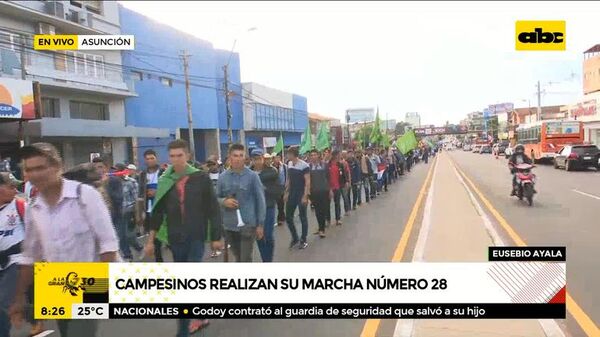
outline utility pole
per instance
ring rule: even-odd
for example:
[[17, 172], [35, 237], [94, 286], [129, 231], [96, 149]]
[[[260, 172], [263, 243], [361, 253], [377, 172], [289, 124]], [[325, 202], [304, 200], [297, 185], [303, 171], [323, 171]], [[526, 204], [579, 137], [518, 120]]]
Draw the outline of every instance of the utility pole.
[[538, 102], [537, 107], [537, 112], [536, 121], [539, 121], [541, 118], [541, 93], [540, 82], [538, 79], [537, 86], [537, 98]]
[[350, 127], [350, 119], [349, 112], [350, 111], [346, 110], [346, 125], [348, 141], [347, 145], [348, 147], [346, 148], [350, 149], [351, 147], [352, 142], [351, 138]]
[[183, 50], [181, 55], [183, 62], [185, 80], [186, 96], [186, 101], [188, 117], [189, 142], [191, 155], [191, 159], [195, 164], [195, 145], [194, 138], [193, 119], [191, 103], [190, 92], [190, 88], [188, 68], [189, 68], [188, 59], [191, 55], [187, 54], [187, 50]]
[[230, 146], [233, 142], [232, 129], [231, 123], [232, 115], [230, 109], [229, 99], [228, 78], [228, 66], [227, 64], [222, 67], [224, 74], [224, 81], [225, 101], [227, 117], [228, 138], [228, 142]]

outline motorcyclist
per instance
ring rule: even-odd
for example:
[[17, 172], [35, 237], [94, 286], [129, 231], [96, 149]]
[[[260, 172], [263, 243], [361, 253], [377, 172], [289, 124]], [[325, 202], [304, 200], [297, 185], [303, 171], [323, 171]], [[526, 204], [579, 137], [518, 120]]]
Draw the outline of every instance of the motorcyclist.
[[525, 148], [521, 143], [514, 147], [514, 151], [509, 160], [509, 167], [513, 176], [512, 185], [511, 196], [516, 196], [516, 170], [515, 166], [524, 163], [528, 164], [532, 164], [532, 160], [525, 154]]

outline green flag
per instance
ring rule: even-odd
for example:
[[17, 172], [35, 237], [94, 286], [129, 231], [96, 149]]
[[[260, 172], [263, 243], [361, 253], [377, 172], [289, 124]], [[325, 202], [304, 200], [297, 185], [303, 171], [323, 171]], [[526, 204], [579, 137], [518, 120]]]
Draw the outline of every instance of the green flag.
[[327, 126], [325, 123], [321, 123], [318, 132], [316, 142], [316, 148], [318, 151], [322, 151], [328, 148], [330, 148], [330, 140], [329, 131]]
[[308, 123], [307, 125], [303, 135], [303, 138], [300, 145], [299, 154], [303, 154], [310, 151], [313, 147], [312, 142], [312, 138], [310, 126]]
[[284, 148], [284, 144], [282, 134], [280, 131], [280, 136], [278, 141], [273, 149], [273, 153], [276, 154], [280, 154], [278, 153], [283, 152]]
[[428, 138], [425, 139], [425, 140], [429, 147], [433, 148], [434, 146], [434, 144], [432, 140]]
[[382, 137], [381, 141], [381, 145], [385, 148], [389, 148], [391, 146], [390, 142], [390, 138], [388, 134], [384, 134]]
[[397, 140], [397, 146], [399, 151], [404, 154], [408, 153], [411, 150], [417, 147], [418, 142], [417, 141], [415, 134], [413, 130], [411, 130], [407, 132]]
[[369, 139], [371, 144], [379, 144], [382, 138], [382, 134], [380, 128], [379, 108], [378, 110], [377, 108], [377, 112], [375, 120], [370, 137]]

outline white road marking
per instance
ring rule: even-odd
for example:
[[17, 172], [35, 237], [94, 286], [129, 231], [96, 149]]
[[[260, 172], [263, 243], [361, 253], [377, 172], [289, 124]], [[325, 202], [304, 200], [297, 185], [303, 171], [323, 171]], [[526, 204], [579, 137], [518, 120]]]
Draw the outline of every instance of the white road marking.
[[[437, 172], [437, 168], [440, 158], [438, 157], [434, 165], [431, 182], [428, 192], [423, 213], [423, 218], [422, 222], [413, 253], [413, 262], [423, 262], [426, 244], [431, 226], [431, 219], [435, 178]], [[398, 319], [394, 330], [393, 337], [409, 337], [413, 336], [414, 320], [412, 319]]]
[[599, 200], [600, 200], [600, 197], [595, 195], [584, 192], [574, 189], [572, 189], [572, 191], [580, 194], [583, 195]]
[[[469, 195], [470, 199], [480, 215], [483, 223], [495, 246], [506, 246], [496, 229], [493, 226], [489, 218], [476, 198], [458, 171], [455, 165], [451, 162], [456, 175]], [[565, 337], [564, 333], [555, 320], [551, 319], [538, 319], [539, 324], [547, 337]], [[600, 199], [600, 197], [596, 198]]]
[[422, 224], [418, 235], [417, 240], [413, 254], [413, 262], [424, 262], [424, 256], [426, 243], [428, 238], [431, 226], [432, 211], [433, 197], [435, 186], [435, 180], [439, 159], [435, 162], [433, 170], [431, 183], [429, 188], [424, 210]]
[[33, 336], [34, 337], [43, 337], [48, 336], [53, 333], [54, 333], [54, 330], [48, 330], [44, 331], [40, 333]]

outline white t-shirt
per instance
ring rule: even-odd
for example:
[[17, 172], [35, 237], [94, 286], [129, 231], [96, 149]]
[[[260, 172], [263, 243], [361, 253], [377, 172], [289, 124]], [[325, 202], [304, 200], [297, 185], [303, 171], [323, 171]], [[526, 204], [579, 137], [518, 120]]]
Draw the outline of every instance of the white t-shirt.
[[[16, 204], [16, 198], [11, 203], [0, 206], [0, 251], [6, 250], [24, 240], [25, 236], [24, 224], [19, 215]], [[21, 262], [22, 254], [10, 255], [9, 261], [5, 268], [13, 264]], [[1, 266], [0, 270], [2, 270]]]
[[[152, 189], [157, 190], [158, 184], [158, 178], [159, 170], [156, 171], [152, 173], [146, 173], [146, 181], [147, 179], [146, 188], [148, 189]], [[154, 202], [154, 198], [147, 198], [147, 213], [151, 213]]]

